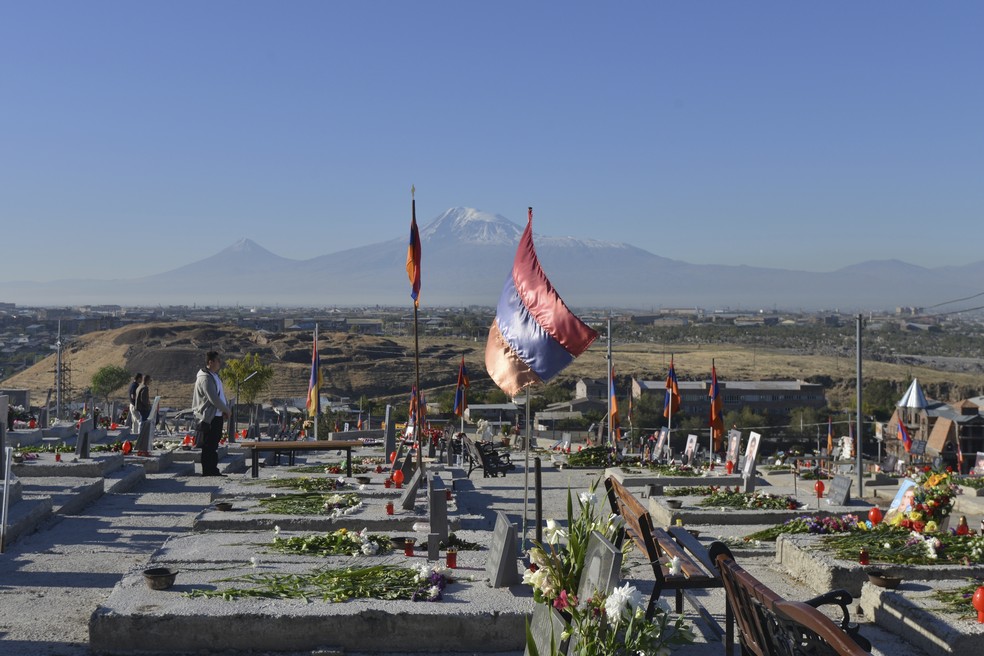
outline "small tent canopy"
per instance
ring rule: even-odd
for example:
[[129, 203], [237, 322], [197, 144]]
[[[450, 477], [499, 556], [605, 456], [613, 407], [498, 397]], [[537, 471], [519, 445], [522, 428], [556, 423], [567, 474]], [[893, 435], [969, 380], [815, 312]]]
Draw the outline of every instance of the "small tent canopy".
[[901, 408], [907, 408], [917, 410], [925, 409], [928, 404], [925, 396], [919, 384], [918, 379], [914, 379], [900, 401], [896, 405]]

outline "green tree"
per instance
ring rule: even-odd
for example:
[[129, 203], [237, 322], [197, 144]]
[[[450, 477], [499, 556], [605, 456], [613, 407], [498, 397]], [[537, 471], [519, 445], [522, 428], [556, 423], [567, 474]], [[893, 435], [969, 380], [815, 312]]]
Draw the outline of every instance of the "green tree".
[[247, 354], [241, 359], [228, 359], [220, 373], [225, 389], [239, 395], [238, 401], [251, 405], [269, 384], [274, 374], [272, 366], [261, 364], [258, 354]]
[[91, 383], [91, 390], [94, 395], [98, 397], [104, 397], [108, 404], [108, 398], [110, 394], [126, 385], [131, 379], [131, 374], [124, 368], [112, 365], [108, 365], [101, 368], [92, 376]]
[[821, 415], [818, 410], [810, 407], [803, 407], [799, 408], [794, 408], [789, 415], [789, 423], [786, 429], [789, 436], [798, 438], [811, 437], [815, 437], [817, 430], [817, 425], [826, 422], [826, 415]]

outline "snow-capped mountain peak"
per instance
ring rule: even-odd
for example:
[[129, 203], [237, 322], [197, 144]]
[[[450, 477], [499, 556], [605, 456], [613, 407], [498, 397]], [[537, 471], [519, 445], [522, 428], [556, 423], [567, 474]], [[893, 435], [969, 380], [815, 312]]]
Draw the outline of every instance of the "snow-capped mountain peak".
[[465, 207], [455, 207], [447, 210], [421, 229], [421, 241], [452, 241], [480, 245], [516, 244], [522, 232], [522, 228], [503, 216]]

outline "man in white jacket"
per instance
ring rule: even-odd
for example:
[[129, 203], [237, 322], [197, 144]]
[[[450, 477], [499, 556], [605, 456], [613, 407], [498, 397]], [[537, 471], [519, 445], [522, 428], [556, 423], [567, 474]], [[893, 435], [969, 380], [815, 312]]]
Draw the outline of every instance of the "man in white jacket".
[[222, 434], [224, 420], [229, 418], [230, 411], [218, 373], [222, 364], [219, 354], [215, 351], [209, 351], [206, 355], [206, 366], [198, 371], [194, 387], [192, 405], [197, 422], [196, 443], [202, 448], [201, 463], [203, 476], [223, 476], [218, 468], [218, 447]]

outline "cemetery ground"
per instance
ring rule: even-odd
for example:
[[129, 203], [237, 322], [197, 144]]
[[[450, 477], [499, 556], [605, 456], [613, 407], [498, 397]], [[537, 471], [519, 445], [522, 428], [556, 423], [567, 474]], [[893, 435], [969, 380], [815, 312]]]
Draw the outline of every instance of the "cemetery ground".
[[[245, 456], [231, 447], [223, 459], [228, 477], [195, 476], [195, 463], [176, 459], [165, 466], [143, 468], [140, 458], [126, 458], [125, 465], [102, 476], [102, 494], [89, 493], [91, 478], [20, 476], [22, 504], [49, 496], [54, 513], [32, 533], [19, 536], [0, 557], [0, 654], [7, 656], [84, 656], [99, 648], [90, 642], [94, 615], [109, 620], [96, 641], [104, 646], [114, 644], [113, 630], [120, 632], [121, 653], [136, 653], [135, 642], [143, 653], [174, 653], [174, 634], [189, 633], [194, 653], [265, 654], [274, 650], [236, 647], [235, 634], [248, 626], [238, 617], [263, 618], [259, 630], [273, 635], [309, 615], [326, 636], [319, 646], [277, 654], [364, 654], [455, 653], [433, 634], [450, 631], [448, 622], [494, 623], [496, 614], [515, 608], [533, 610], [529, 587], [519, 584], [495, 591], [479, 581], [450, 585], [448, 599], [437, 602], [402, 602], [407, 613], [418, 613], [411, 628], [379, 624], [376, 635], [365, 634], [366, 651], [333, 642], [347, 624], [363, 628], [356, 616], [372, 616], [383, 602], [351, 600], [332, 604], [315, 599], [287, 604], [278, 600], [189, 599], [183, 594], [196, 587], [207, 588], [222, 575], [297, 569], [307, 561], [271, 554], [264, 546], [274, 539], [276, 525], [284, 536], [372, 525], [371, 531], [427, 539], [413, 524], [426, 519], [398, 507], [391, 520], [371, 509], [400, 498], [396, 491], [384, 491], [376, 474], [363, 494], [376, 502], [331, 524], [252, 512], [272, 480], [291, 476], [286, 465], [263, 467], [258, 483], [250, 480]], [[499, 478], [483, 478], [478, 470], [468, 480], [460, 468], [442, 468], [441, 475], [456, 488], [447, 514], [453, 530], [466, 539], [488, 546], [497, 510], [505, 513], [522, 530], [524, 474], [522, 453], [514, 451], [517, 469]], [[736, 538], [775, 524], [765, 513], [701, 513], [688, 498], [679, 511], [664, 508], [660, 499], [644, 499], [664, 526], [681, 517], [705, 545], [718, 538]], [[733, 549], [738, 562], [785, 599], [804, 600], [820, 593], [803, 574], [793, 575], [777, 561], [772, 543], [740, 545]], [[558, 468], [546, 455], [542, 472], [545, 519], [565, 519], [568, 492], [581, 493], [606, 474], [600, 469]], [[869, 616], [856, 616], [876, 655], [951, 653], [943, 649], [915, 647], [904, 638], [871, 622], [872, 602], [867, 602]], [[817, 507], [812, 484], [801, 481], [794, 490], [792, 475], [763, 475], [761, 490], [794, 495], [811, 510]], [[696, 629], [697, 643], [681, 647], [676, 653], [697, 656], [724, 653], [723, 645], [713, 637], [688, 605], [684, 612]], [[151, 564], [180, 563], [174, 589], [151, 591], [142, 581], [141, 572]], [[635, 550], [627, 552], [624, 576], [649, 596], [652, 568]], [[865, 490], [869, 498], [846, 507], [820, 509], [864, 514], [874, 501], [886, 508], [896, 487]], [[481, 577], [488, 551], [459, 552], [459, 572]], [[720, 590], [697, 590], [696, 595], [718, 621], [724, 623], [724, 593]], [[417, 550], [410, 559], [398, 549], [383, 559], [389, 564], [427, 563], [427, 550]], [[330, 452], [298, 458], [298, 464], [338, 461]], [[977, 528], [984, 512], [967, 500], [964, 513]], [[459, 653], [489, 653], [462, 638]], [[216, 500], [231, 500], [233, 512], [216, 511]], [[532, 536], [534, 503], [530, 496], [528, 533]], [[287, 610], [279, 617], [265, 613], [275, 607]], [[522, 646], [497, 653], [519, 656]], [[667, 608], [673, 597], [664, 594], [660, 604]], [[367, 448], [364, 453], [378, 455], [382, 450]]]

